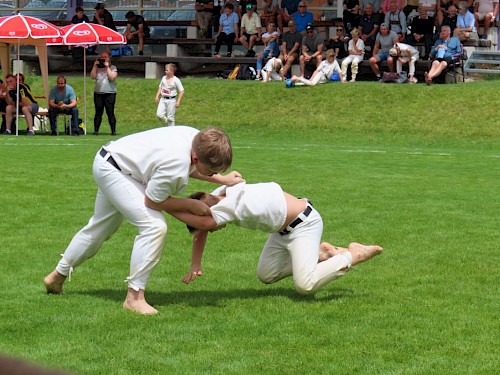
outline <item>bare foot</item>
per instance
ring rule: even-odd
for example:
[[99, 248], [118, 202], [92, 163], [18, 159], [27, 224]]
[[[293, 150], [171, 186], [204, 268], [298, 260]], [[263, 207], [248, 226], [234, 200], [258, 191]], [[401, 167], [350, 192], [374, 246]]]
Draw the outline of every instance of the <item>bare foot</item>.
[[349, 243], [349, 250], [352, 255], [352, 266], [363, 262], [368, 260], [381, 253], [382, 253], [383, 249], [382, 247], [375, 245], [365, 245], [357, 243]]
[[319, 262], [325, 261], [326, 260], [334, 256], [343, 252], [348, 251], [348, 249], [340, 247], [334, 246], [327, 242], [324, 242], [320, 244]]
[[147, 303], [144, 297], [144, 290], [135, 291], [135, 290], [129, 288], [128, 291], [127, 296], [123, 304], [123, 308], [126, 309], [131, 310], [140, 314], [147, 315], [157, 314], [159, 311]]
[[353, 78], [348, 82], [353, 83], [357, 81], [355, 80], [357, 79]]
[[427, 85], [430, 85], [432, 83], [432, 79], [429, 76], [428, 72], [426, 72], [424, 73], [425, 79], [425, 81]]
[[56, 271], [55, 270], [52, 272], [44, 278], [44, 282], [47, 292], [47, 293], [56, 294], [62, 294], [63, 292], [63, 284], [66, 280], [67, 276], [62, 275]]

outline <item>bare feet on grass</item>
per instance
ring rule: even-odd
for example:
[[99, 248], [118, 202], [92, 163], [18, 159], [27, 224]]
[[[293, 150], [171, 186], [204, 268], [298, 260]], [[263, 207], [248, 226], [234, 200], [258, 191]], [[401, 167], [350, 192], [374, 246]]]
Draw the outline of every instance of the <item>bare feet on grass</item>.
[[340, 253], [348, 251], [348, 249], [342, 247], [334, 246], [327, 242], [322, 242], [320, 245], [319, 262], [325, 261], [326, 260]]
[[47, 275], [44, 279], [44, 284], [48, 293], [55, 294], [62, 294], [63, 292], [63, 285], [67, 277], [67, 276], [62, 275], [56, 271], [54, 271]]
[[352, 255], [352, 263], [351, 261], [352, 266], [366, 261], [383, 252], [383, 248], [376, 245], [365, 245], [357, 243], [349, 243], [349, 250]]
[[147, 303], [144, 297], [144, 290], [135, 291], [129, 287], [125, 302], [123, 304], [123, 308], [126, 309], [131, 310], [140, 314], [146, 315], [150, 315], [157, 314], [159, 311]]

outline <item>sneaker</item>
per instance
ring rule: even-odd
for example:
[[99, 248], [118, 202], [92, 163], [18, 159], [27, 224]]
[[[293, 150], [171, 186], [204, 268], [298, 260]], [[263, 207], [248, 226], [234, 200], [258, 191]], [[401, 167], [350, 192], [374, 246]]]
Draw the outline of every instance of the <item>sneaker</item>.
[[258, 74], [255, 78], [256, 81], [258, 81], [262, 80], [262, 77], [259, 75]]
[[12, 134], [11, 133], [11, 130], [6, 129], [3, 133], [3, 134], [8, 135]]
[[232, 57], [232, 53], [231, 52], [227, 52], [226, 57], [231, 58]]
[[143, 56], [143, 51], [139, 51], [138, 54], [138, 55]]
[[251, 51], [250, 50], [246, 52], [248, 53], [245, 54], [245, 57], [251, 57]]
[[216, 58], [220, 58], [221, 56], [220, 57], [219, 53], [215, 53], [213, 57]]
[[28, 136], [34, 136], [35, 134], [36, 133], [32, 130], [28, 130], [26, 134]]

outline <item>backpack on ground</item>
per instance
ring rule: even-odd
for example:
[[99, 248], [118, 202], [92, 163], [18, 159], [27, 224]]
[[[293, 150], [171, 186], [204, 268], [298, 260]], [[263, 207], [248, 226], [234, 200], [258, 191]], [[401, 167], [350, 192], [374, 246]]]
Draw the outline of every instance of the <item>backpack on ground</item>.
[[241, 64], [239, 68], [239, 70], [236, 79], [241, 80], [254, 80], [256, 77], [256, 73], [254, 68], [247, 64]]

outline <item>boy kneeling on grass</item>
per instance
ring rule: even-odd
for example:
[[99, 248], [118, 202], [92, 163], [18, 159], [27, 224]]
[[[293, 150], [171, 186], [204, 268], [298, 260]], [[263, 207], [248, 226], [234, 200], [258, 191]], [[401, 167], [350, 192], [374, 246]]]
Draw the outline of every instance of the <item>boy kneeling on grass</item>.
[[211, 214], [206, 216], [198, 216], [186, 211], [167, 209], [168, 213], [187, 224], [194, 232], [191, 269], [182, 282], [187, 283], [202, 275], [201, 259], [209, 231], [220, 229], [231, 222], [240, 227], [268, 232], [270, 235], [261, 254], [257, 269], [258, 278], [264, 283], [273, 283], [293, 275], [296, 290], [301, 294], [312, 294], [324, 285], [335, 279], [344, 275], [352, 266], [368, 260], [381, 253], [383, 249], [379, 246], [351, 243], [348, 248], [336, 247], [326, 242], [320, 243], [323, 230], [322, 218], [307, 199], [299, 199], [283, 191], [279, 185], [273, 182], [252, 184], [242, 182], [233, 186], [221, 186], [211, 194], [201, 192], [193, 194], [189, 197], [205, 202], [210, 208]]

